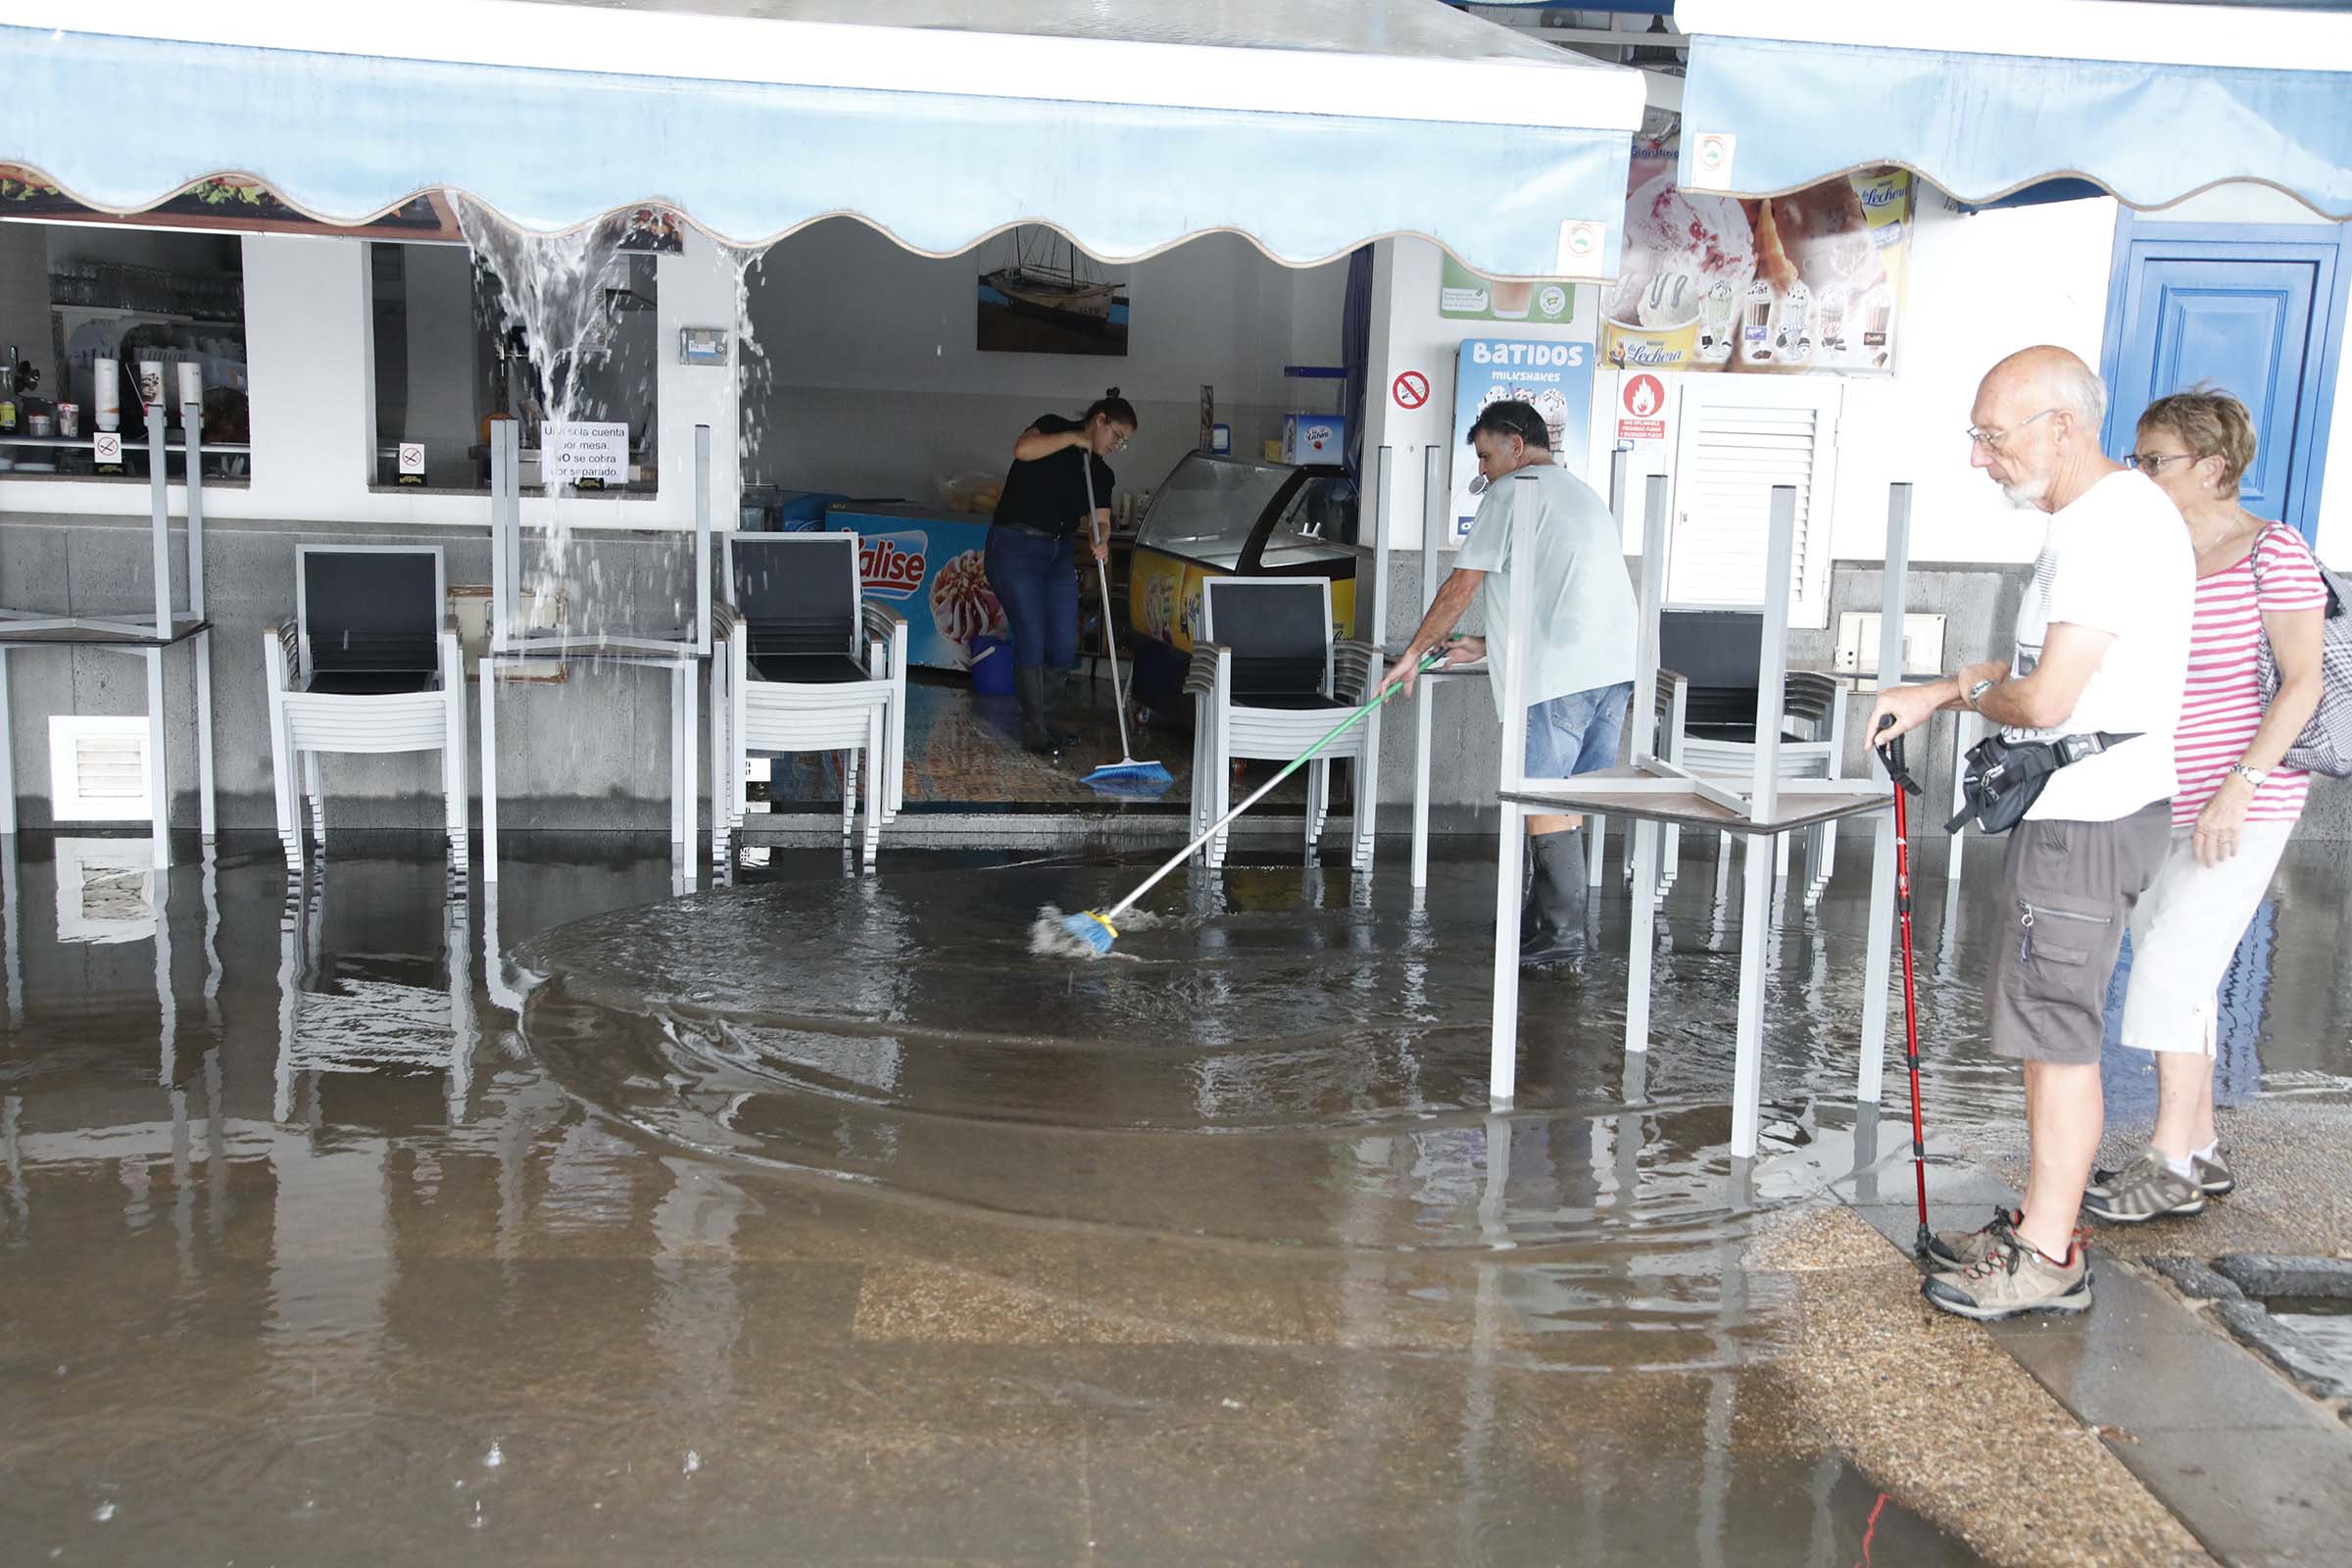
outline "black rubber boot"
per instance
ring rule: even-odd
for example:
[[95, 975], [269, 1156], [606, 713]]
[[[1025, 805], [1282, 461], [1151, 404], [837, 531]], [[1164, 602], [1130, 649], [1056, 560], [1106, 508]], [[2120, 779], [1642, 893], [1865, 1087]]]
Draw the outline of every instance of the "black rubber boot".
[[[1045, 683], [1049, 698], [1057, 698], [1066, 709], [1079, 704], [1081, 696], [1076, 669], [1068, 671], [1053, 671]], [[1049, 702], [1045, 717], [1045, 728], [1059, 750], [1066, 750], [1077, 745], [1081, 739], [1079, 732], [1054, 719]]]
[[1045, 756], [1058, 755], [1064, 745], [1045, 723], [1045, 672], [1042, 667], [1024, 667], [1015, 669], [1015, 686], [1020, 714], [1020, 737], [1023, 748], [1034, 754]]
[[1588, 885], [1582, 826], [1562, 832], [1530, 836], [1535, 871], [1532, 896], [1538, 918], [1525, 927], [1519, 956], [1522, 965], [1564, 965], [1572, 971], [1579, 969], [1587, 952], [1586, 927]]

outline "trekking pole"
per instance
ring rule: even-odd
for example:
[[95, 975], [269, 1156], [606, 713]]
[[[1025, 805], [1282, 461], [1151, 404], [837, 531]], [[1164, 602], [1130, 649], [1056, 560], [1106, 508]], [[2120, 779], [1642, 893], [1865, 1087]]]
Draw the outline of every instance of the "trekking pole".
[[[1902, 738], [1897, 736], [1875, 749], [1893, 785], [1896, 868], [1896, 898], [1901, 949], [1905, 1036], [1905, 1058], [1909, 1079], [1918, 1221], [1915, 1253], [1924, 1266], [1932, 1237], [1928, 1221], [1925, 1170], [1924, 1125], [1921, 1106], [1920, 1064], [1916, 1007], [1912, 898], [1908, 865], [1907, 796], [1923, 792], [1906, 767]], [[1881, 730], [1895, 722], [1891, 714], [1882, 717]]]

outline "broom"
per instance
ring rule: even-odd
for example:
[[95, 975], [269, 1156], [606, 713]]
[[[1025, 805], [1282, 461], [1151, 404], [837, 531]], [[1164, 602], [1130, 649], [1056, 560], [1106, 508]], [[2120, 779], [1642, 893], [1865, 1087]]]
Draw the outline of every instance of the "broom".
[[[1156, 794], [1174, 782], [1168, 770], [1157, 760], [1137, 760], [1132, 758], [1124, 700], [1112, 628], [1112, 607], [1105, 561], [1099, 555], [1096, 562], [1102, 599], [1103, 647], [1110, 669], [1120, 733], [1121, 760], [1103, 764], [1083, 777], [1081, 782], [1095, 787], [1119, 786], [1139, 787], [1139, 793]], [[1100, 548], [1102, 541], [1091, 471], [1094, 459], [1091, 444], [1082, 461], [1088, 501], [1087, 517], [1091, 540]]]
[[[1195, 852], [1400, 689], [1391, 684], [1354, 710], [1298, 757], [1286, 763], [1275, 776], [1223, 815], [1107, 911], [1089, 910], [1056, 919], [1051, 911], [1041, 915], [1032, 930], [1032, 950], [1041, 953], [1063, 952], [1086, 956], [1107, 956], [1118, 934], [1115, 921]], [[1432, 651], [1422, 659], [1415, 673], [1426, 671], [1445, 660], [1445, 653]]]

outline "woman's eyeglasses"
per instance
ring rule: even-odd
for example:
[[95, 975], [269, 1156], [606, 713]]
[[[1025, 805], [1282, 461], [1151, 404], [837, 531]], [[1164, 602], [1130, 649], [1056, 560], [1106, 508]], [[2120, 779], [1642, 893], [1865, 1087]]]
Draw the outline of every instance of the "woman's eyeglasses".
[[2123, 461], [2127, 467], [2147, 473], [2152, 477], [2160, 475], [2165, 465], [2197, 461], [2194, 454], [2166, 454], [2133, 452], [2127, 454]]

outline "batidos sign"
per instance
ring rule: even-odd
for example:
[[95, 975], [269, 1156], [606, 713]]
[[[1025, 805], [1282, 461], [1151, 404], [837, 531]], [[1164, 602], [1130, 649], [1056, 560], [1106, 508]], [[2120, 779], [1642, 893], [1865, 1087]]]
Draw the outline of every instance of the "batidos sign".
[[858, 563], [862, 591], [883, 599], [905, 600], [912, 597], [920, 589], [926, 573], [928, 539], [924, 532], [909, 531], [864, 537], [860, 542]]
[[1477, 340], [1470, 344], [1473, 364], [1528, 368], [1550, 367], [1572, 368], [1584, 366], [1590, 345], [1583, 343], [1547, 343], [1508, 340], [1497, 341]]

